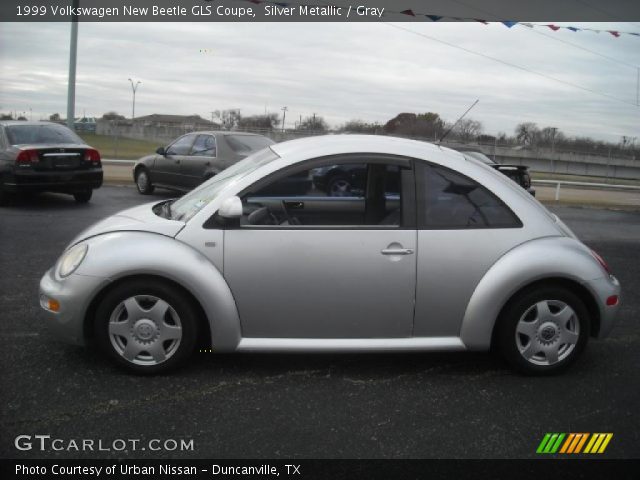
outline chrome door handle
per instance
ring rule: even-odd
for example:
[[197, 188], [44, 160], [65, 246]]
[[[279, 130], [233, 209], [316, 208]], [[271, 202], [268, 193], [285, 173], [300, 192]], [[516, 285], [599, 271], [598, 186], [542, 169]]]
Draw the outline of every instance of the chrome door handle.
[[381, 254], [386, 255], [409, 255], [414, 253], [414, 249], [404, 248], [388, 248], [381, 250]]

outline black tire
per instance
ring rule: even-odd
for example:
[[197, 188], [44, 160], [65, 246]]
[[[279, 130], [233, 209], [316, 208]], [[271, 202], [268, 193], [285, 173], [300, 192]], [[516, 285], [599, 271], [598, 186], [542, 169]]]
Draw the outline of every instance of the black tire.
[[88, 203], [90, 200], [92, 196], [93, 190], [91, 189], [73, 193], [73, 196], [76, 202], [81, 203]]
[[139, 193], [145, 195], [149, 195], [153, 193], [156, 187], [152, 184], [150, 175], [148, 169], [145, 167], [141, 167], [136, 170], [135, 181], [137, 189]]
[[[519, 372], [528, 375], [550, 375], [559, 373], [567, 369], [578, 357], [585, 348], [590, 334], [591, 320], [588, 310], [581, 299], [568, 289], [560, 286], [539, 286], [521, 292], [508, 303], [501, 314], [497, 327], [497, 341], [501, 354], [510, 366]], [[557, 362], [552, 352], [557, 350]], [[571, 310], [564, 310], [564, 306], [568, 306]], [[533, 354], [529, 359], [524, 357]]]
[[[108, 355], [118, 366], [137, 374], [151, 374], [164, 373], [184, 364], [193, 353], [198, 335], [198, 314], [190, 298], [174, 286], [159, 280], [132, 279], [121, 284], [106, 294], [97, 307], [94, 322], [94, 333], [96, 342], [102, 351]], [[128, 319], [129, 312], [124, 304], [125, 300], [128, 302], [136, 296], [136, 305], [145, 311], [145, 316], [139, 319], [132, 326]], [[162, 325], [158, 326], [157, 317], [150, 313], [156, 305], [154, 298], [166, 302], [169, 307], [163, 315]], [[180, 327], [181, 333], [178, 341], [161, 338], [162, 330], [168, 328]], [[111, 335], [109, 325], [112, 319], [123, 320], [123, 330], [126, 336]], [[166, 358], [160, 361], [151, 353], [154, 346], [161, 348]], [[133, 342], [132, 352], [138, 352], [135, 357], [128, 359], [124, 356], [129, 342]], [[156, 331], [149, 332], [149, 327], [143, 323], [154, 322]], [[145, 310], [147, 306], [138, 302], [148, 300], [150, 309]], [[141, 334], [149, 336], [141, 339]], [[155, 335], [153, 340], [148, 339]], [[149, 351], [144, 350], [149, 347]]]
[[9, 195], [6, 191], [4, 186], [4, 182], [1, 176], [0, 179], [0, 206], [5, 205], [8, 203], [8, 199]]

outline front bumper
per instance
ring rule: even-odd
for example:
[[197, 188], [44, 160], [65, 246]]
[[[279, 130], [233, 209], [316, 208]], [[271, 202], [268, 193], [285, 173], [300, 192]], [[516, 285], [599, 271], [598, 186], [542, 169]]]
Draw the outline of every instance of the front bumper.
[[[55, 337], [68, 343], [79, 345], [85, 345], [84, 324], [87, 309], [96, 292], [100, 290], [108, 283], [108, 279], [97, 277], [74, 274], [62, 279], [56, 276], [54, 267], [45, 273], [40, 282], [40, 304], [44, 312], [46, 328]], [[59, 311], [55, 312], [47, 308], [47, 302], [51, 298], [59, 303]]]
[[[620, 293], [621, 295], [621, 287], [619, 282], [615, 276], [611, 275], [607, 277], [603, 277], [586, 283], [596, 298], [600, 312], [600, 323], [599, 328], [595, 333], [596, 338], [604, 338], [609, 335], [617, 320], [617, 316], [621, 302]], [[614, 295], [618, 296], [618, 301], [616, 305], [608, 306], [606, 304], [607, 298]]]

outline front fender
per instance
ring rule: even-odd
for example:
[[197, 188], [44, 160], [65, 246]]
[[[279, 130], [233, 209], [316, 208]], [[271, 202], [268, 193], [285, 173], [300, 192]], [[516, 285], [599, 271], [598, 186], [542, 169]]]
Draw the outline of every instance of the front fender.
[[570, 237], [546, 237], [521, 244], [503, 255], [487, 272], [477, 286], [468, 303], [460, 330], [460, 338], [469, 350], [486, 350], [490, 347], [493, 328], [502, 308], [515, 293], [527, 285], [546, 278], [561, 278], [574, 281], [584, 285], [587, 282], [604, 277], [605, 273], [584, 244]]
[[[166, 278], [179, 284], [191, 293], [202, 306], [210, 326], [213, 347], [218, 351], [234, 351], [240, 340], [241, 332], [239, 316], [233, 296], [221, 272], [203, 255], [188, 245], [171, 237], [147, 232], [123, 231], [104, 234], [88, 239], [89, 249], [85, 259], [77, 270], [77, 274], [105, 278], [110, 282], [134, 275], [153, 275]], [[95, 290], [93, 297], [99, 293]]]

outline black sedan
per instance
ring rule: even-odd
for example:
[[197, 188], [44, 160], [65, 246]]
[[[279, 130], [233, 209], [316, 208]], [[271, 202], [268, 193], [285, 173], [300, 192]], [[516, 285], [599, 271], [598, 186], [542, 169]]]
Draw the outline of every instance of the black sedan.
[[50, 191], [71, 194], [77, 202], [85, 203], [89, 201], [92, 195], [92, 191], [102, 185], [103, 177], [100, 153], [88, 145], [77, 135], [65, 126], [49, 122], [3, 121], [0, 124], [0, 203], [13, 193]]
[[159, 147], [155, 154], [146, 156], [137, 161], [133, 170], [133, 177], [138, 190], [142, 194], [151, 194], [156, 186], [181, 191], [189, 191], [223, 170], [252, 153], [275, 143], [270, 139], [261, 135], [230, 131], [201, 131], [189, 133], [178, 138], [166, 147]]
[[511, 165], [498, 163], [491, 159], [481, 152], [473, 151], [461, 151], [461, 153], [466, 156], [480, 161], [494, 168], [520, 185], [532, 195], [535, 196], [535, 189], [532, 185], [528, 167], [523, 165]]

